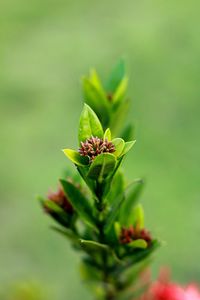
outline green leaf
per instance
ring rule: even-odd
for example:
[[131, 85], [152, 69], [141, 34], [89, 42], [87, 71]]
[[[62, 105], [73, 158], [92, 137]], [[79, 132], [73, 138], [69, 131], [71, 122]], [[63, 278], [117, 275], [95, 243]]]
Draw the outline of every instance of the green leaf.
[[97, 116], [93, 110], [86, 104], [84, 104], [84, 106], [83, 110], [81, 114], [79, 128], [79, 142], [84, 141], [92, 136], [96, 137], [103, 138], [103, 131], [102, 126]]
[[88, 200], [78, 188], [72, 183], [68, 181], [61, 179], [60, 181], [67, 198], [70, 202], [71, 204], [77, 212], [79, 215], [79, 217], [89, 225], [93, 227], [96, 227], [95, 220], [93, 214], [92, 208]]
[[93, 160], [93, 161], [89, 169], [88, 176], [90, 178], [97, 180], [102, 180], [106, 178], [107, 176], [111, 174], [115, 167], [116, 163], [116, 159], [114, 155], [109, 153], [103, 153], [99, 155]]
[[146, 249], [148, 245], [146, 241], [142, 239], [138, 239], [136, 240], [135, 240], [128, 244], [129, 247], [133, 248]]
[[47, 200], [49, 199], [45, 200], [44, 199], [43, 203], [46, 208], [53, 212], [60, 214], [60, 213], [64, 213], [64, 210], [54, 202], [51, 200]]
[[109, 246], [104, 244], [99, 243], [91, 240], [86, 240], [80, 239], [79, 241], [82, 248], [88, 252], [94, 251], [95, 252], [101, 252], [102, 250], [107, 251], [109, 250]]
[[117, 159], [117, 162], [115, 167], [113, 171], [109, 177], [105, 180], [104, 192], [103, 193], [103, 194], [105, 198], [108, 193], [111, 187], [113, 181], [117, 172], [118, 171], [120, 166], [122, 162], [124, 157], [121, 157]]
[[132, 265], [140, 262], [148, 257], [160, 246], [160, 242], [157, 240], [153, 240], [150, 245], [146, 248], [139, 251], [135, 252], [136, 250], [133, 249], [133, 251], [129, 253], [125, 253], [121, 258], [129, 257], [129, 261], [130, 265]]
[[128, 225], [132, 225], [137, 226], [141, 229], [145, 228], [144, 227], [144, 212], [143, 208], [141, 204], [136, 205], [138, 206], [133, 207], [127, 219]]
[[72, 230], [68, 228], [62, 229], [55, 226], [51, 226], [51, 229], [63, 236], [67, 238], [76, 243], [78, 242], [78, 238], [74, 232]]
[[106, 221], [104, 228], [105, 232], [108, 233], [114, 223], [114, 222], [118, 215], [120, 210], [120, 208], [125, 199], [125, 197], [124, 193], [120, 193], [113, 203], [107, 216]]
[[130, 107], [130, 99], [125, 99], [123, 102], [116, 105], [113, 105], [113, 113], [111, 121], [110, 126], [109, 126], [113, 135], [118, 137], [121, 130], [122, 125], [124, 121], [127, 117], [128, 112]]
[[133, 139], [135, 135], [135, 129], [133, 125], [131, 124], [127, 124], [123, 129], [120, 134], [119, 136], [126, 142], [132, 140], [133, 140]]
[[123, 156], [122, 155], [122, 154], [125, 144], [124, 140], [120, 138], [116, 138], [112, 140], [113, 145], [114, 143], [115, 148], [115, 152], [113, 154], [117, 157]]
[[102, 275], [100, 271], [99, 273], [99, 269], [95, 268], [97, 267], [90, 264], [83, 260], [81, 263], [80, 268], [81, 279], [87, 283], [90, 282], [99, 283], [102, 279]]
[[63, 149], [64, 154], [75, 164], [79, 166], [84, 166], [89, 164], [89, 158], [86, 156], [81, 156], [77, 151], [70, 149]]
[[87, 165], [87, 167], [83, 167], [79, 166], [81, 167], [77, 167], [77, 169], [80, 175], [85, 182], [92, 192], [93, 193], [94, 193], [95, 187], [96, 186], [94, 181], [91, 179], [87, 177], [88, 172], [89, 168]]
[[137, 203], [140, 195], [143, 189], [144, 185], [144, 183], [142, 179], [137, 179], [139, 180], [135, 180], [127, 189], [126, 198], [126, 202], [125, 200], [121, 209], [120, 216], [120, 220], [121, 224], [126, 225], [132, 225], [130, 224], [129, 224], [129, 220], [128, 216], [130, 216], [130, 212], [132, 209]]
[[113, 96], [113, 103], [117, 103], [123, 100], [124, 96], [125, 97], [128, 84], [128, 78], [125, 76], [121, 81], [118, 86]]
[[41, 198], [43, 197], [38, 197], [38, 199], [40, 202], [42, 207], [47, 211], [48, 215], [52, 217], [56, 222], [65, 227], [69, 227], [71, 223], [72, 219], [72, 216], [67, 214], [63, 209], [54, 202], [52, 200]]
[[[152, 260], [151, 258], [147, 258], [135, 266], [135, 265], [132, 266], [127, 268], [127, 267], [124, 266], [122, 271], [122, 267], [120, 271], [121, 275], [122, 274], [121, 278], [121, 282], [124, 288], [127, 287], [125, 288], [132, 286], [134, 281], [136, 281], [139, 277], [140, 279], [141, 274], [143, 274], [145, 270], [147, 270], [148, 265], [152, 262]], [[136, 299], [138, 299], [137, 296]], [[132, 297], [131, 300], [133, 299]]]
[[100, 95], [101, 93], [102, 98], [106, 99], [105, 102], [106, 100], [105, 106], [107, 106], [108, 105], [106, 97], [106, 94], [102, 85], [99, 77], [95, 69], [92, 69], [90, 72], [90, 78], [89, 76], [90, 81], [97, 90], [99, 93]]
[[87, 104], [92, 108], [97, 115], [101, 121], [105, 129], [108, 126], [110, 118], [110, 106], [105, 93], [99, 81], [97, 76], [94, 75], [94, 73], [93, 72], [93, 77], [91, 79], [83, 78], [82, 84], [83, 84], [84, 99]]
[[109, 128], [107, 128], [104, 134], [104, 140], [107, 139], [109, 141], [111, 141], [111, 132]]
[[93, 252], [95, 254], [99, 253], [106, 252], [110, 253], [113, 258], [116, 262], [121, 264], [123, 263], [117, 256], [113, 249], [109, 246], [105, 244], [100, 243], [95, 241], [90, 240], [86, 240], [80, 239], [80, 244], [83, 249], [87, 252], [89, 253]]
[[115, 202], [115, 200], [118, 196], [120, 194], [123, 192], [125, 186], [124, 177], [123, 173], [120, 171], [118, 171], [113, 178], [112, 183], [112, 188], [109, 188], [109, 191], [107, 197], [108, 200], [111, 205]]
[[106, 88], [108, 92], [114, 93], [116, 90], [121, 81], [125, 75], [125, 64], [123, 59], [121, 59], [116, 65], [111, 73], [110, 77], [106, 85]]
[[119, 240], [119, 237], [121, 233], [121, 226], [119, 222], [115, 222], [114, 224], [114, 228], [117, 239]]
[[121, 156], [123, 156], [130, 151], [133, 146], [136, 142], [136, 140], [132, 141], [130, 141], [125, 143], [124, 146], [123, 150], [120, 155]]

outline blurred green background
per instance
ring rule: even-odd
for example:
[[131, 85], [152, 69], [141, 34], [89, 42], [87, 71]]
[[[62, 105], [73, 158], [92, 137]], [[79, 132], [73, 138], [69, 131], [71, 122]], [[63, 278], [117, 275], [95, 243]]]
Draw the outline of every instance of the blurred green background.
[[200, 192], [199, 183], [200, 147], [199, 130], [200, 126], [199, 79], [200, 48], [199, 17], [200, 1], [151, 1], [147, 0], [101, 1], [50, 1], [1, 0], [0, 7], [0, 194], [0, 285], [1, 289], [17, 281], [35, 280], [41, 284], [48, 295], [47, 300], [92, 299], [81, 282], [78, 272], [78, 257], [71, 249], [67, 242], [48, 228], [51, 222], [42, 212], [35, 198], [36, 194], [46, 194], [50, 187], [54, 189], [63, 169], [71, 166], [60, 150], [66, 146], [76, 146], [77, 123], [82, 106], [80, 79], [91, 67], [96, 67], [103, 79], [121, 56], [125, 56], [130, 77], [129, 93], [133, 100], [132, 110], [129, 117], [135, 120], [137, 131], [137, 145], [126, 160], [124, 167], [129, 178], [144, 176], [147, 180], [146, 190], [142, 197], [146, 213], [147, 225], [155, 235], [166, 241], [166, 245], [159, 251], [154, 264], [155, 273], [161, 265], [169, 265], [173, 271], [173, 278], [184, 283], [188, 281], [200, 281], [199, 255], [200, 251]]

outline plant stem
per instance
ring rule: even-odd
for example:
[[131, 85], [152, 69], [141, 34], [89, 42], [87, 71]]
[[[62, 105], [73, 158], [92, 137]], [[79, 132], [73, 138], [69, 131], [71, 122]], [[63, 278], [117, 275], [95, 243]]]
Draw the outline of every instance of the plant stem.
[[[99, 238], [99, 242], [103, 244], [106, 243], [104, 231], [105, 220], [103, 215], [105, 210], [105, 206], [104, 205], [102, 196], [103, 194], [102, 188], [102, 184], [97, 181], [96, 188], [96, 194], [98, 201], [96, 204], [96, 206], [98, 213], [98, 218]], [[102, 270], [103, 272], [102, 279], [104, 283], [105, 295], [105, 300], [115, 300], [115, 292], [110, 290], [109, 286], [110, 284], [109, 280], [110, 276], [108, 268], [108, 253], [107, 253], [104, 251], [102, 251], [101, 260], [102, 258]]]

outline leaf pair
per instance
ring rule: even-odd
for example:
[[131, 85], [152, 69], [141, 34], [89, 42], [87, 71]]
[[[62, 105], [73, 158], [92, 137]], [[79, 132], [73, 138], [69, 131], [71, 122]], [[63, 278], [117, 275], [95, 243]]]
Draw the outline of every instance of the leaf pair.
[[101, 121], [104, 129], [110, 126], [113, 118], [117, 112], [117, 109], [119, 105], [123, 100], [126, 94], [128, 79], [125, 73], [125, 65], [123, 60], [121, 59], [114, 68], [104, 88], [100, 80], [98, 75], [95, 70], [91, 70], [89, 77], [84, 77], [82, 81], [84, 97], [85, 102], [93, 109]]

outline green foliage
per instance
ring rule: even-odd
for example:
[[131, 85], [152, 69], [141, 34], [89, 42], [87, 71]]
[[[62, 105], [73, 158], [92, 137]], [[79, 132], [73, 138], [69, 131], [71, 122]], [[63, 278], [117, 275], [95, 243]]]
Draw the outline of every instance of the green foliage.
[[79, 126], [79, 142], [84, 142], [84, 141], [92, 136], [96, 137], [103, 138], [103, 131], [102, 126], [98, 118], [92, 109], [86, 104], [85, 103], [83, 110], [81, 114]]
[[[109, 127], [115, 136], [119, 135], [122, 131], [123, 124], [125, 117], [126, 119], [127, 112], [130, 106], [130, 100], [126, 98], [128, 79], [125, 73], [125, 64], [122, 58], [116, 65], [110, 75], [105, 85], [103, 85], [96, 71], [94, 70], [91, 71], [89, 76], [83, 78], [82, 82], [84, 97], [85, 102], [94, 110], [101, 122], [104, 130]], [[133, 137], [129, 135], [131, 139]]]
[[[140, 195], [143, 189], [143, 180], [138, 179], [127, 185], [124, 175], [120, 168], [124, 158], [132, 148], [136, 140], [132, 140], [132, 127], [129, 123], [122, 129], [122, 125], [131, 101], [125, 98], [128, 80], [122, 59], [114, 68], [104, 88], [95, 70], [92, 70], [89, 77], [83, 77], [83, 84], [85, 103], [81, 114], [78, 131], [79, 149], [75, 150], [69, 149], [63, 149], [64, 153], [75, 166], [80, 176], [78, 181], [74, 175], [60, 180], [62, 189], [48, 199], [39, 199], [48, 214], [63, 227], [53, 227], [54, 230], [69, 240], [74, 248], [84, 253], [81, 270], [82, 276], [86, 282], [91, 283], [90, 288], [96, 295], [97, 299], [106, 299], [115, 300], [125, 299], [131, 282], [135, 283], [143, 270], [143, 268], [135, 269], [137, 264], [141, 263], [146, 266], [145, 262], [158, 246], [159, 242], [151, 237], [150, 233], [144, 228], [144, 214], [142, 206], [138, 204]], [[130, 276], [125, 275], [130, 267], [134, 269]], [[118, 131], [123, 134], [117, 136]], [[135, 278], [132, 273], [137, 274]]]
[[88, 200], [82, 192], [72, 183], [68, 181], [64, 180], [61, 179], [60, 181], [62, 185], [63, 189], [66, 194], [67, 198], [70, 202], [81, 219], [93, 227], [95, 227], [95, 219], [94, 219], [92, 206], [90, 204]]
[[114, 153], [116, 157], [118, 157], [122, 155], [122, 153], [124, 150], [125, 143], [123, 139], [119, 138], [116, 138], [112, 140], [112, 142], [115, 146], [116, 151], [114, 152], [116, 153]]
[[88, 177], [95, 180], [101, 181], [107, 177], [108, 175], [112, 173], [115, 168], [116, 164], [116, 159], [114, 155], [112, 154], [107, 153], [103, 153], [99, 155], [98, 155], [91, 164], [90, 169], [89, 167]]
[[70, 149], [63, 149], [64, 154], [76, 165], [79, 166], [84, 166], [89, 164], [89, 160], [88, 157], [84, 157], [80, 155], [77, 151]]
[[104, 134], [104, 139], [108, 139], [106, 140], [111, 141], [111, 136], [112, 138], [111, 134], [111, 130], [108, 128], [107, 128]]
[[[120, 221], [121, 219], [122, 224], [127, 225], [134, 224], [132, 223], [134, 218], [134, 216], [132, 219], [132, 210], [138, 202], [139, 201], [139, 197], [143, 189], [144, 185], [144, 184], [143, 180], [139, 179], [138, 180], [134, 180], [127, 189], [126, 196], [126, 200], [123, 205], [120, 216]], [[131, 222], [129, 221], [131, 218]]]
[[106, 85], [106, 88], [109, 92], [114, 93], [125, 76], [125, 64], [123, 59], [121, 59], [116, 65], [111, 73]]
[[109, 111], [110, 109], [105, 92], [102, 86], [97, 74], [95, 70], [92, 70], [89, 78], [83, 78], [83, 86], [84, 98], [87, 104], [94, 109], [99, 117], [101, 117], [102, 123], [106, 125], [107, 124], [109, 124]]

